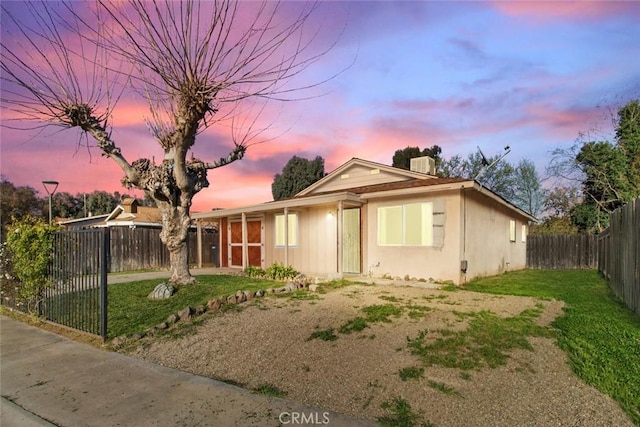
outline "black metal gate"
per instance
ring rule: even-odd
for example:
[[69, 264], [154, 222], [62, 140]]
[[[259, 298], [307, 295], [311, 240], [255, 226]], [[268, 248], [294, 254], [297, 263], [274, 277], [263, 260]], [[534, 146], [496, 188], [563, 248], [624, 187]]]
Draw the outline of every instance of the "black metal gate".
[[107, 334], [107, 281], [109, 238], [109, 228], [98, 229], [76, 230], [56, 232], [54, 236], [54, 254], [50, 272], [50, 286], [46, 289], [41, 308], [41, 314], [50, 321], [106, 338]]

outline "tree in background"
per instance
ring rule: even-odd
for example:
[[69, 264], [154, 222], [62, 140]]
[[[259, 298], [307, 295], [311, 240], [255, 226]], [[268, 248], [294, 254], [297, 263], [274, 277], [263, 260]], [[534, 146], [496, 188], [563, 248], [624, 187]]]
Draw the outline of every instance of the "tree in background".
[[[442, 161], [438, 176], [444, 177], [455, 177], [467, 179], [477, 179], [481, 184], [511, 203], [534, 216], [538, 216], [542, 212], [545, 198], [545, 194], [541, 184], [541, 180], [533, 162], [527, 159], [523, 159], [515, 167], [504, 159], [497, 161], [502, 155], [497, 155], [486, 158], [479, 151], [469, 154], [466, 159], [456, 155]], [[494, 165], [488, 168], [490, 164]]]
[[83, 200], [75, 196], [68, 192], [56, 192], [52, 197], [52, 213], [54, 218], [58, 218], [71, 219], [83, 217]]
[[541, 180], [534, 164], [531, 160], [526, 159], [522, 159], [515, 168], [512, 181], [513, 185], [513, 192], [511, 198], [512, 203], [521, 208], [535, 217], [538, 217], [542, 212], [544, 208], [545, 198], [545, 192], [542, 187]]
[[392, 159], [392, 166], [400, 169], [410, 170], [410, 162], [412, 158], [428, 156], [435, 160], [436, 169], [437, 171], [442, 160], [441, 156], [442, 150], [438, 145], [432, 145], [434, 146], [422, 150], [418, 147], [412, 147], [408, 146], [405, 148], [400, 150], [396, 150]]
[[[121, 196], [119, 192], [116, 192], [112, 194], [105, 191], [96, 190], [86, 195], [86, 205], [83, 211], [83, 216], [106, 214], [112, 212], [121, 200]], [[82, 195], [84, 200], [84, 195]]]
[[543, 211], [547, 215], [539, 224], [533, 225], [530, 229], [530, 234], [577, 234], [579, 230], [571, 217], [575, 207], [581, 202], [581, 196], [580, 191], [577, 187], [563, 186], [558, 186], [546, 191], [543, 206]]
[[11, 223], [12, 218], [21, 218], [27, 216], [39, 216], [43, 215], [43, 201], [37, 196], [37, 192], [34, 188], [27, 186], [20, 186], [16, 187], [14, 184], [2, 177], [0, 185], [0, 214], [1, 230], [0, 241], [4, 243], [6, 235], [6, 226]]
[[[310, 21], [320, 3], [288, 3], [286, 14], [279, 14], [285, 6], [267, 1], [260, 3], [221, 0], [213, 2], [179, 1], [144, 2], [140, 0], [128, 0], [115, 5], [107, 1], [22, 3], [20, 17], [11, 12], [12, 3], [2, 2], [3, 30], [13, 35], [1, 39], [2, 101], [11, 107], [13, 116], [82, 131], [86, 142], [93, 138], [102, 155], [114, 161], [124, 172], [123, 186], [141, 189], [154, 200], [162, 215], [161, 239], [169, 251], [171, 282], [181, 285], [196, 282], [189, 272], [187, 239], [190, 222], [190, 209], [194, 195], [209, 185], [207, 178], [208, 171], [242, 159], [251, 141], [265, 129], [257, 129], [257, 120], [266, 100], [290, 100], [293, 92], [314, 86], [295, 87], [288, 85], [332, 48], [318, 49], [317, 32]], [[149, 106], [148, 128], [165, 154], [160, 164], [146, 157], [129, 162], [112, 136], [112, 115], [119, 99], [126, 95]], [[211, 162], [188, 155], [196, 143], [198, 135], [216, 123], [228, 127], [233, 145], [227, 155]]]
[[275, 201], [292, 197], [296, 194], [325, 176], [324, 163], [324, 159], [318, 155], [312, 160], [305, 159], [294, 155], [286, 164], [283, 168], [281, 173], [275, 175], [272, 185], [272, 194]]
[[[453, 156], [448, 160], [443, 160], [441, 166], [439, 175], [443, 177], [455, 177], [469, 179], [475, 179], [485, 167], [498, 159], [500, 155], [490, 156], [485, 160], [480, 152], [473, 152], [465, 159], [458, 155]], [[506, 199], [513, 202], [513, 191], [515, 175], [515, 169], [510, 163], [505, 160], [501, 160], [485, 171], [479, 179], [481, 184]]]
[[607, 141], [584, 141], [584, 135], [571, 148], [554, 150], [552, 159], [548, 167], [548, 173], [565, 181], [580, 185], [582, 200], [572, 209], [570, 216], [574, 225], [582, 232], [599, 232], [608, 226], [609, 213], [640, 195], [640, 110], [638, 100], [634, 100], [619, 109], [614, 121], [616, 126], [614, 143]]

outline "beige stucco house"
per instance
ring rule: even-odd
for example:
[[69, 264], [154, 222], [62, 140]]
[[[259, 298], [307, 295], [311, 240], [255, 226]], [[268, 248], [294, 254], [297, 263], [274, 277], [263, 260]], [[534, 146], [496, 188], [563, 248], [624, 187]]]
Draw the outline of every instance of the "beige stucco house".
[[525, 268], [527, 225], [536, 219], [472, 180], [435, 177], [432, 158], [413, 159], [412, 170], [404, 170], [360, 159], [354, 158], [290, 199], [237, 208], [216, 210], [192, 215], [197, 221], [217, 221], [219, 225], [219, 266], [242, 269], [250, 265], [265, 268], [276, 262], [291, 266], [305, 274], [332, 277], [351, 275], [407, 277], [464, 283], [476, 277]]

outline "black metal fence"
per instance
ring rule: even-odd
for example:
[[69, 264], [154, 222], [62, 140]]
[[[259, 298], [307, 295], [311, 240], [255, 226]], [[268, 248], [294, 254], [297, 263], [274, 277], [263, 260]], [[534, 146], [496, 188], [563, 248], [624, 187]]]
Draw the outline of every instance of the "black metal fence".
[[98, 229], [76, 230], [56, 232], [54, 236], [53, 259], [49, 276], [51, 284], [45, 289], [39, 313], [50, 321], [106, 338], [107, 334], [107, 281], [109, 238], [109, 229]]

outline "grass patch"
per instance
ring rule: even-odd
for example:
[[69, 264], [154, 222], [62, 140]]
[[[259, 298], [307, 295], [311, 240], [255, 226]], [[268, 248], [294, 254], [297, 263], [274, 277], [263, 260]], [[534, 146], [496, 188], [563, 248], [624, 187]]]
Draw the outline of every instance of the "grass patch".
[[392, 322], [389, 318], [390, 316], [399, 317], [402, 313], [403, 309], [399, 307], [392, 304], [384, 304], [382, 305], [374, 305], [365, 307], [361, 309], [366, 315], [366, 320], [369, 322]]
[[460, 376], [463, 380], [468, 381], [470, 381], [472, 378], [471, 374], [469, 372], [463, 371], [460, 374]]
[[553, 334], [550, 329], [536, 325], [533, 321], [540, 311], [532, 310], [526, 310], [518, 316], [502, 318], [488, 311], [482, 311], [474, 313], [460, 313], [459, 315], [469, 318], [469, 325], [466, 330], [454, 331], [447, 329], [431, 333], [427, 330], [422, 330], [415, 339], [407, 337], [408, 346], [412, 354], [419, 357], [425, 366], [440, 366], [465, 370], [472, 369], [479, 369], [484, 365], [494, 368], [505, 364], [508, 357], [507, 351], [518, 348], [532, 350], [528, 337], [533, 336], [542, 336], [549, 337]]
[[334, 280], [322, 283], [318, 289], [318, 293], [325, 294], [332, 290], [343, 288], [348, 286], [357, 285], [368, 285], [368, 284], [361, 282], [352, 281], [344, 279], [340, 279], [338, 280]]
[[430, 307], [413, 304], [410, 304], [405, 307], [410, 311], [407, 313], [410, 319], [417, 319], [422, 318], [429, 312], [434, 310]]
[[399, 370], [399, 375], [402, 381], [406, 381], [414, 379], [419, 379], [423, 377], [424, 373], [424, 367], [418, 367], [413, 366], [409, 367], [403, 368]]
[[345, 334], [349, 334], [353, 332], [358, 332], [363, 330], [369, 326], [366, 319], [362, 317], [357, 317], [350, 320], [345, 323], [339, 327], [338, 332]]
[[263, 383], [251, 389], [252, 393], [259, 394], [273, 397], [277, 397], [281, 398], [286, 397], [287, 393], [281, 390], [275, 386], [267, 383]]
[[333, 328], [329, 328], [325, 330], [321, 330], [313, 332], [307, 339], [307, 341], [310, 341], [314, 339], [319, 339], [325, 341], [334, 341], [338, 339], [338, 336], [334, 334], [334, 330]]
[[279, 298], [285, 298], [298, 301], [305, 300], [316, 300], [320, 298], [316, 293], [312, 293], [303, 289], [299, 289], [292, 292], [286, 292], [267, 295], [270, 297]]
[[381, 408], [390, 413], [389, 414], [378, 418], [377, 420], [380, 425], [384, 427], [413, 427], [417, 426], [426, 427], [431, 427], [434, 425], [428, 421], [424, 421], [422, 413], [414, 411], [406, 400], [399, 396], [381, 403]]
[[429, 387], [430, 387], [444, 393], [448, 395], [453, 395], [461, 397], [461, 394], [453, 388], [449, 386], [448, 386], [444, 383], [431, 380], [430, 379], [427, 383]]
[[190, 285], [179, 286], [174, 296], [164, 300], [149, 300], [147, 296], [162, 280], [156, 279], [109, 285], [108, 298], [108, 337], [112, 338], [122, 335], [130, 336], [144, 331], [149, 328], [162, 322], [170, 315], [178, 312], [188, 306], [206, 305], [207, 301], [213, 298], [235, 294], [239, 290], [257, 290], [274, 286], [272, 281], [235, 276], [217, 275], [198, 276], [198, 283]]
[[565, 314], [554, 321], [553, 326], [558, 329], [557, 339], [560, 347], [567, 352], [573, 370], [584, 381], [617, 401], [636, 425], [640, 425], [640, 335], [640, 318], [619, 301], [596, 271], [573, 270], [557, 271], [526, 270], [476, 280], [465, 286], [467, 290], [494, 294], [528, 296], [549, 299], [561, 300], [565, 302]]
[[398, 297], [385, 295], [384, 295], [380, 295], [379, 298], [390, 302], [400, 302], [403, 300], [399, 298]]

